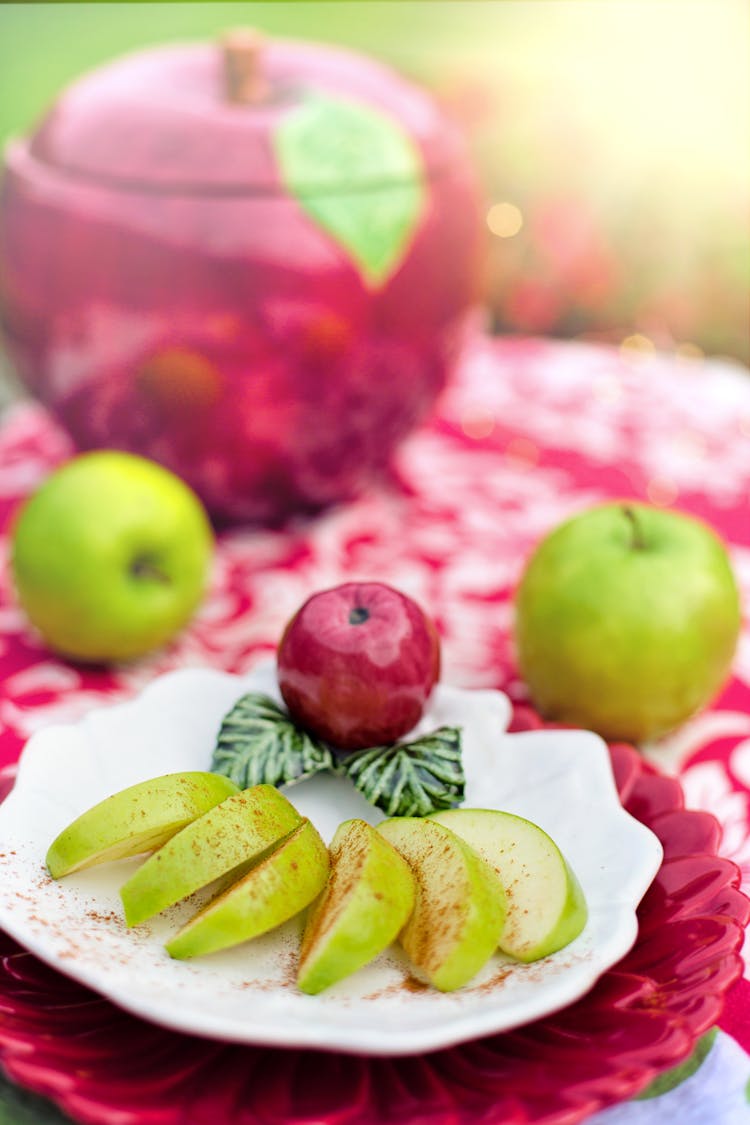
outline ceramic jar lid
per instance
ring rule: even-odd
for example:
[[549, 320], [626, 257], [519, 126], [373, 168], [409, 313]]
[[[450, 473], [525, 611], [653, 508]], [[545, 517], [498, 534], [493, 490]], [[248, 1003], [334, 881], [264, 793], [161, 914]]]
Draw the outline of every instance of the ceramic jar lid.
[[[381, 65], [356, 53], [302, 42], [275, 40], [255, 45], [249, 32], [228, 41], [153, 48], [123, 57], [84, 76], [62, 94], [31, 141], [32, 156], [57, 170], [118, 188], [193, 193], [282, 193], [284, 178], [280, 171], [280, 152], [291, 134], [297, 186], [309, 191], [353, 190], [413, 178], [415, 166], [430, 176], [451, 164], [462, 150], [458, 135], [426, 94]], [[393, 130], [403, 142], [394, 143]]]

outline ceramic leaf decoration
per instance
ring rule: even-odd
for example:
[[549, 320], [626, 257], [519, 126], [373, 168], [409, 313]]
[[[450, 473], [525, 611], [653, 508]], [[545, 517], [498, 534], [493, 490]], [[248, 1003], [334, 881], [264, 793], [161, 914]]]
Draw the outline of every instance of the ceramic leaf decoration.
[[275, 135], [275, 147], [283, 181], [305, 211], [351, 255], [371, 288], [381, 287], [400, 265], [422, 213], [425, 199], [424, 174], [420, 152], [395, 120], [374, 109], [349, 101], [313, 96], [288, 113]]
[[301, 781], [321, 772], [338, 773], [347, 776], [367, 800], [390, 816], [425, 816], [436, 811], [453, 807], [463, 801], [465, 781], [462, 759], [460, 728], [445, 726], [409, 742], [376, 747], [337, 758], [326, 743], [299, 727], [275, 701], [263, 693], [249, 692], [240, 698], [222, 720], [211, 764], [212, 771], [230, 778], [241, 788], [262, 784], [281, 786]]
[[348, 755], [343, 761], [342, 770], [371, 804], [380, 808], [389, 816], [426, 816], [435, 811], [454, 807], [463, 801], [465, 784], [461, 747], [461, 728], [445, 726], [410, 742], [364, 750]]
[[311, 776], [318, 772], [334, 769], [334, 759], [329, 749], [317, 739], [297, 727], [274, 701], [261, 693], [251, 692], [242, 696], [223, 720], [212, 761], [212, 770], [228, 777], [242, 788], [264, 783], [274, 785], [288, 784]]

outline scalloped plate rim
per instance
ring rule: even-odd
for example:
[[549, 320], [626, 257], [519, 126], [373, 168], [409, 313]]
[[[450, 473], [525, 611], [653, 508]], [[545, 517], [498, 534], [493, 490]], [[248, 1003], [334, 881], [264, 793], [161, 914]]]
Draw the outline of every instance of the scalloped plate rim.
[[[589, 732], [565, 731], [532, 731], [515, 734], [501, 733], [502, 740], [520, 740], [528, 745], [540, 741], [586, 745], [598, 759], [609, 788], [608, 798], [617, 801], [616, 815], [643, 841], [646, 855], [628, 891], [627, 913], [615, 932], [609, 935], [603, 955], [593, 962], [589, 953], [582, 957], [588, 971], [584, 980], [573, 972], [557, 978], [556, 988], [538, 987], [533, 1001], [527, 1001], [521, 1018], [504, 1019], [502, 1005], [478, 1010], [469, 1003], [465, 1012], [452, 1015], [447, 1025], [429, 1016], [420, 1029], [372, 1029], [345, 1019], [337, 1029], [327, 1025], [322, 1031], [315, 1018], [317, 998], [297, 996], [297, 1015], [274, 1026], [215, 1016], [201, 1009], [188, 1015], [168, 1009], [150, 994], [133, 996], [131, 987], [118, 987], [84, 962], [73, 964], [43, 937], [31, 932], [9, 905], [7, 895], [0, 890], [0, 924], [36, 956], [135, 1014], [173, 1029], [227, 1041], [293, 1047], [316, 1047], [367, 1054], [397, 1055], [438, 1049], [488, 1034], [512, 1029], [561, 1009], [587, 992], [599, 977], [631, 948], [637, 936], [636, 906], [661, 865], [662, 848], [654, 834], [620, 806], [605, 743]], [[21, 757], [15, 788], [0, 808], [0, 829], [22, 805], [54, 746], [66, 738], [90, 738], [104, 725], [141, 714], [170, 687], [192, 692], [197, 683], [231, 686], [236, 696], [265, 679], [262, 689], [268, 691], [271, 665], [265, 665], [242, 677], [212, 669], [182, 669], [155, 679], [135, 698], [92, 710], [75, 723], [45, 729], [32, 737]], [[440, 685], [421, 726], [429, 725], [436, 706], [458, 706], [458, 702], [482, 703], [493, 710], [494, 726], [507, 726], [511, 707], [503, 693], [487, 691], [471, 692]], [[312, 1017], [300, 1024], [301, 1000]], [[65, 895], [65, 880], [53, 885]], [[567, 956], [582, 939], [556, 957]], [[88, 799], [81, 807], [94, 803]], [[144, 775], [155, 776], [158, 770]]]

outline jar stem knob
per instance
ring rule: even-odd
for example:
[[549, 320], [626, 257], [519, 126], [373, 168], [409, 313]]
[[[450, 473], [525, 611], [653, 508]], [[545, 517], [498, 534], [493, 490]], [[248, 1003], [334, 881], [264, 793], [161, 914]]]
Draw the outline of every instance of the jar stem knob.
[[266, 100], [268, 93], [268, 84], [262, 72], [261, 65], [264, 37], [254, 28], [238, 28], [226, 32], [222, 37], [223, 67], [225, 94], [228, 101], [235, 104], [257, 104]]

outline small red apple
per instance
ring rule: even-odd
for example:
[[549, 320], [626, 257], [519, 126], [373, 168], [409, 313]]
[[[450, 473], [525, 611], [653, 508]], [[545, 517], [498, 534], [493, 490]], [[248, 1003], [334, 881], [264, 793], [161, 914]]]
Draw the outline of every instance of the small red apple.
[[349, 751], [391, 743], [409, 731], [420, 719], [425, 704], [440, 673], [440, 643], [434, 624], [410, 597], [379, 582], [351, 582], [316, 594], [306, 601], [286, 626], [277, 653], [279, 686], [290, 713], [298, 723], [340, 749]]

